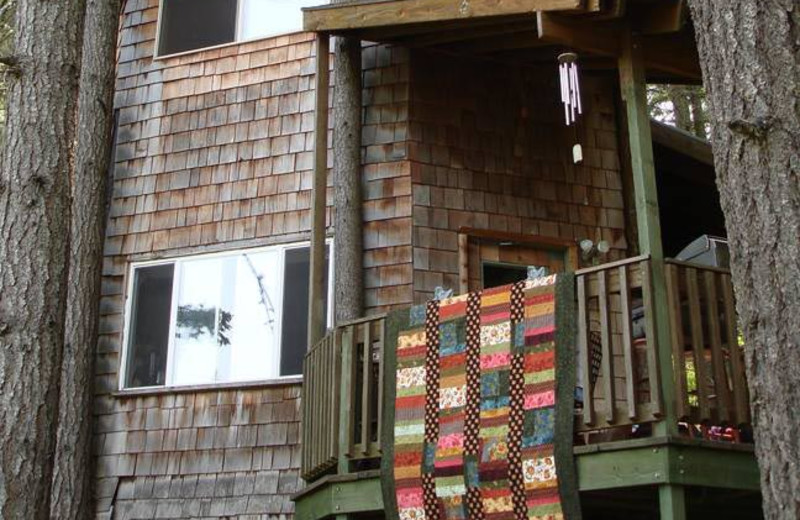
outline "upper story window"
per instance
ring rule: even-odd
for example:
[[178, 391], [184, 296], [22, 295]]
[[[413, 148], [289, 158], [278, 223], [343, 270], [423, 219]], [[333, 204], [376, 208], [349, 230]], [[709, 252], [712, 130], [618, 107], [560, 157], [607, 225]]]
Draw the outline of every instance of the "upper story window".
[[[131, 271], [126, 320], [125, 348], [122, 371], [124, 388], [189, 385], [253, 381], [300, 374], [307, 343], [309, 247], [303, 243], [225, 253], [134, 264]], [[327, 277], [330, 283], [330, 263]]]
[[158, 46], [158, 55], [161, 56], [195, 50], [234, 42], [255, 39], [278, 34], [298, 31], [302, 29], [302, 7], [321, 4], [321, 0], [162, 0], [161, 4]]

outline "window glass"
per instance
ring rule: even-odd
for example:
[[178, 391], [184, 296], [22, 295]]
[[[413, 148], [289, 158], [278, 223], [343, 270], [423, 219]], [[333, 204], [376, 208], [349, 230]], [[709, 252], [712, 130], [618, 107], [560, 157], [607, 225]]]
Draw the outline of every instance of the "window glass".
[[302, 30], [302, 8], [321, 4], [322, 0], [240, 0], [239, 7], [239, 40], [246, 40], [271, 35], [298, 31]]
[[[284, 286], [282, 330], [281, 353], [281, 375], [302, 374], [302, 363], [307, 349], [308, 327], [309, 289], [310, 247], [287, 249], [285, 256]], [[326, 252], [326, 273], [328, 269], [329, 247]], [[326, 309], [328, 297], [326, 283], [326, 290], [324, 296]]]
[[176, 53], [233, 42], [236, 38], [237, 0], [162, 0], [158, 54], [163, 55]]
[[[290, 245], [251, 250], [231, 254], [193, 257], [155, 266], [134, 266], [128, 331], [129, 337], [125, 386], [189, 385], [261, 380], [282, 376], [300, 374], [307, 344], [309, 246]], [[327, 309], [327, 289], [324, 303]]]
[[140, 267], [134, 273], [128, 349], [126, 386], [133, 387], [155, 386], [165, 384], [174, 268], [173, 264]]

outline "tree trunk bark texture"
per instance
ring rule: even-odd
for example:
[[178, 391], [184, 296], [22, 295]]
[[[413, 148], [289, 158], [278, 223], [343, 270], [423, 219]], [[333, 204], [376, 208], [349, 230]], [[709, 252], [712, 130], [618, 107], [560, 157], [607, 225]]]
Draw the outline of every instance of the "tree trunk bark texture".
[[733, 278], [740, 326], [744, 335], [747, 371], [758, 461], [760, 465], [764, 514], [767, 519], [800, 519], [800, 413], [796, 410], [800, 399], [800, 247], [800, 157], [800, 4], [795, 0], [741, 0], [724, 3], [716, 0], [690, 0], [709, 103], [717, 181], [730, 241]]
[[95, 347], [97, 342], [103, 245], [105, 232], [108, 177], [112, 133], [116, 46], [119, 23], [120, 0], [87, 0], [78, 102], [78, 121], [72, 190], [71, 237], [66, 320], [62, 368], [57, 441], [51, 495], [51, 517], [63, 520], [77, 520], [91, 517], [92, 464], [91, 437], [93, 375]]
[[5, 142], [0, 161], [0, 517], [7, 519], [43, 519], [49, 517], [50, 488], [56, 437], [58, 396], [64, 331], [69, 234], [69, 180], [74, 132], [84, 8], [83, 0], [60, 1], [20, 0], [17, 4], [15, 49], [9, 77]]
[[363, 258], [363, 226], [361, 164], [361, 121], [362, 115], [361, 40], [350, 37], [337, 37], [335, 41], [333, 162], [335, 218], [334, 264], [336, 269], [335, 284], [335, 313], [337, 324], [363, 316], [364, 307]]

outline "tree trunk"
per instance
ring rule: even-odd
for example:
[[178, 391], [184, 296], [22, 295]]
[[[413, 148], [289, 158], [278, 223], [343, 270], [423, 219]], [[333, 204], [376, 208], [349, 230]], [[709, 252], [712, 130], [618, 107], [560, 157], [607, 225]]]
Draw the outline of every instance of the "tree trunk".
[[50, 488], [56, 437], [58, 396], [64, 332], [69, 231], [69, 197], [70, 153], [73, 144], [84, 2], [80, 0], [57, 2], [34, 0], [19, 0], [17, 9], [14, 57], [5, 60], [12, 65], [9, 78], [5, 138], [0, 165], [0, 517], [7, 519], [44, 519], [49, 517]]
[[671, 85], [667, 87], [668, 96], [673, 107], [673, 113], [675, 125], [680, 129], [688, 132], [692, 132], [692, 122], [687, 91], [686, 87]]
[[703, 98], [701, 89], [698, 87], [693, 87], [689, 89], [689, 104], [691, 112], [692, 126], [693, 133], [698, 137], [704, 139], [708, 138], [706, 130], [706, 126], [708, 122], [705, 110], [703, 106]]
[[350, 37], [336, 37], [334, 72], [335, 81], [334, 96], [333, 168], [334, 184], [335, 221], [334, 264], [336, 269], [335, 286], [335, 311], [337, 323], [362, 317], [364, 309], [363, 254], [362, 182], [361, 177], [361, 119], [362, 115], [361, 54], [361, 40]]
[[800, 227], [800, 159], [797, 154], [800, 149], [800, 4], [795, 0], [740, 0], [732, 3], [713, 0], [690, 0], [709, 104], [717, 180], [730, 241], [733, 278], [739, 321], [744, 337], [757, 455], [760, 464], [764, 515], [770, 519], [800, 519], [800, 415], [795, 408], [800, 400]]
[[91, 436], [94, 347], [97, 343], [102, 257], [106, 221], [107, 183], [112, 134], [116, 44], [119, 24], [120, 0], [89, 0], [87, 4], [78, 103], [78, 126], [72, 187], [71, 240], [66, 320], [62, 368], [57, 445], [51, 495], [51, 517], [64, 520], [90, 518], [92, 481]]

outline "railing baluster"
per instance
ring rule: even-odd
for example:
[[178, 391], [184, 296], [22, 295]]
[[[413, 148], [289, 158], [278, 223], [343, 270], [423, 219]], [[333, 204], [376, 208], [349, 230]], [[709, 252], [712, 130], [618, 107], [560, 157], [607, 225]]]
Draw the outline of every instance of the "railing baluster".
[[[650, 262], [650, 260], [643, 260], [640, 264], [642, 279], [642, 287], [643, 303], [645, 314], [646, 340], [647, 338], [646, 351], [650, 392], [650, 400], [652, 415], [659, 417], [662, 415], [662, 400], [660, 378], [660, 374], [657, 355], [659, 346], [656, 335], [655, 318], [655, 303], [653, 297]], [[669, 399], [673, 396], [667, 396]]]
[[700, 421], [711, 420], [708, 391], [708, 375], [704, 351], [704, 338], [702, 324], [702, 316], [700, 310], [700, 299], [697, 276], [697, 270], [693, 268], [686, 268], [687, 293], [689, 306], [692, 346], [693, 350], [700, 417]]
[[357, 354], [355, 351], [355, 324], [347, 327], [343, 330], [342, 337], [342, 372], [343, 376], [341, 382], [341, 417], [345, 418], [342, 425], [344, 437], [343, 441], [340, 445], [340, 456], [352, 457], [354, 453], [355, 417], [354, 413], [355, 409], [354, 405], [355, 395], [355, 367], [357, 359]]
[[678, 393], [676, 397], [676, 413], [680, 419], [689, 415], [689, 408], [684, 347], [685, 339], [683, 331], [681, 298], [680, 300], [679, 267], [668, 263], [665, 268], [667, 281], [667, 294], [669, 310], [674, 373], [677, 379], [676, 389]]
[[705, 270], [704, 274], [709, 337], [711, 346], [713, 375], [719, 418], [723, 423], [731, 420], [731, 399], [725, 362], [722, 350], [721, 334], [719, 322], [720, 316], [717, 295], [717, 273]]
[[613, 352], [611, 347], [610, 328], [610, 319], [608, 311], [608, 297], [606, 271], [600, 271], [597, 273], [598, 279], [598, 292], [601, 333], [602, 357], [602, 367], [604, 386], [604, 398], [606, 402], [606, 419], [609, 424], [614, 424], [616, 400], [615, 391]]
[[626, 398], [628, 406], [628, 416], [631, 420], [635, 420], [637, 416], [637, 404], [635, 390], [634, 360], [632, 343], [631, 320], [630, 289], [627, 272], [627, 267], [624, 265], [618, 268], [620, 289], [620, 297], [622, 320], [621, 318], [623, 348], [626, 382], [625, 381], [626, 393]]
[[330, 419], [330, 430], [334, 434], [330, 436], [329, 453], [331, 459], [335, 461], [338, 447], [338, 438], [339, 434], [338, 421], [339, 398], [337, 382], [340, 380], [339, 371], [340, 371], [338, 355], [337, 342], [339, 334], [338, 330], [334, 329], [330, 334], [331, 338], [329, 345], [329, 351], [331, 382], [329, 388], [330, 401], [331, 403], [329, 415]]
[[372, 360], [371, 347], [372, 339], [370, 322], [363, 325], [363, 343], [362, 378], [362, 386], [361, 427], [361, 450], [364, 455], [368, 455], [371, 440], [370, 436], [371, 416], [371, 401], [370, 396], [372, 389], [371, 378], [372, 373], [371, 366]]
[[577, 282], [578, 314], [578, 340], [580, 353], [583, 369], [581, 375], [581, 382], [583, 389], [583, 423], [586, 425], [594, 425], [594, 400], [590, 377], [592, 368], [589, 345], [588, 318], [587, 310], [588, 302], [586, 295], [586, 279], [588, 275], [577, 275]]
[[302, 442], [301, 447], [301, 474], [304, 476], [309, 473], [309, 465], [311, 462], [310, 454], [308, 451], [309, 442], [310, 440], [307, 426], [309, 414], [309, 395], [307, 391], [307, 386], [310, 379], [309, 373], [310, 367], [307, 356], [304, 356], [303, 371], [303, 380], [304, 382], [302, 392], [302, 412], [301, 435]]
[[735, 406], [736, 423], [740, 424], [750, 422], [749, 400], [742, 357], [742, 350], [739, 345], [738, 338], [733, 290], [730, 275], [722, 275], [722, 292], [724, 305], [726, 332], [731, 359], [731, 364], [734, 402]]
[[378, 370], [378, 379], [377, 383], [378, 389], [377, 413], [376, 448], [375, 453], [380, 454], [380, 447], [382, 435], [383, 398], [384, 376], [384, 360], [385, 338], [385, 330], [384, 321], [382, 320], [377, 322], [378, 330], [378, 361], [379, 365]]

